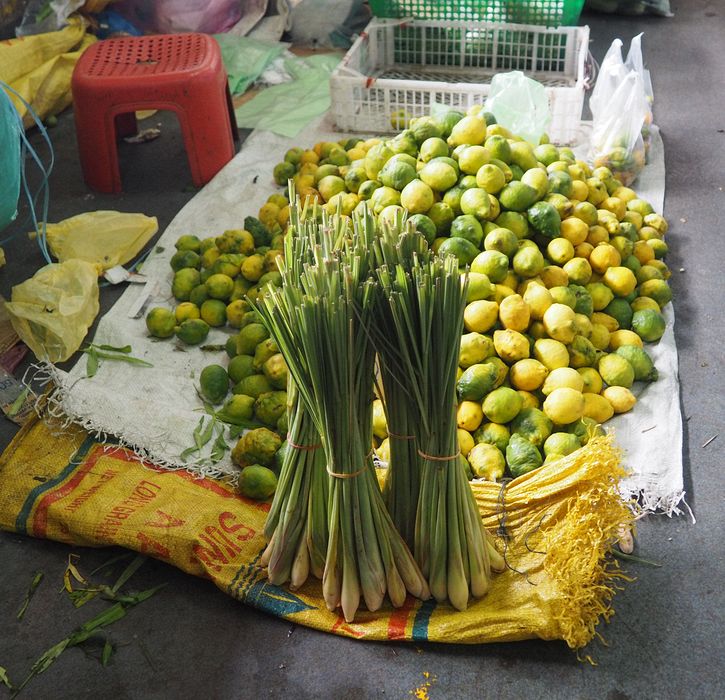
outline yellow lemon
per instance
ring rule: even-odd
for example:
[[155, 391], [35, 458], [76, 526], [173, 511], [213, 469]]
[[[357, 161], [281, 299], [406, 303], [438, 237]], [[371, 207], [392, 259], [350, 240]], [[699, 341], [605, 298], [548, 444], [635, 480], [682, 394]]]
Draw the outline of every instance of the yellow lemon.
[[608, 386], [602, 393], [603, 397], [609, 401], [615, 413], [619, 414], [624, 413], [632, 409], [636, 402], [636, 398], [628, 388], [617, 386]]
[[584, 415], [585, 401], [582, 392], [568, 387], [562, 387], [553, 390], [547, 397], [542, 407], [544, 412], [555, 424], [564, 425], [572, 423], [580, 419]]
[[534, 391], [541, 387], [549, 372], [549, 371], [539, 360], [527, 358], [518, 361], [512, 365], [509, 375], [511, 383], [516, 389], [529, 392]]
[[589, 393], [585, 392], [583, 395], [584, 399], [584, 404], [583, 415], [595, 421], [600, 424], [605, 422], [613, 416], [614, 412], [612, 405], [606, 397], [596, 393]]
[[458, 428], [471, 432], [477, 429], [483, 421], [483, 412], [481, 403], [472, 401], [461, 401], [458, 406], [456, 415]]
[[599, 324], [604, 326], [611, 333], [619, 329], [619, 323], [613, 316], [599, 311], [592, 312], [591, 320], [592, 324]]
[[621, 256], [615, 247], [606, 243], [602, 243], [593, 248], [589, 256], [589, 260], [592, 270], [603, 275], [608, 268], [621, 265]]
[[589, 226], [579, 218], [571, 217], [561, 221], [560, 230], [560, 235], [571, 242], [575, 246], [585, 241], [589, 233]]
[[589, 393], [600, 394], [603, 388], [603, 381], [597, 370], [592, 367], [582, 367], [577, 369], [578, 372], [582, 377], [584, 383], [583, 388], [584, 394]]
[[617, 197], [611, 196], [602, 201], [599, 207], [602, 209], [612, 212], [620, 222], [622, 220], [626, 212], [626, 203]]
[[560, 266], [550, 265], [544, 267], [539, 274], [544, 284], [548, 289], [559, 286], [567, 286], [569, 282], [568, 274]]
[[576, 369], [569, 367], [561, 367], [551, 371], [546, 378], [541, 389], [542, 393], [547, 396], [555, 390], [559, 388], [570, 388], [582, 393], [584, 387], [584, 380], [582, 376]]
[[549, 259], [558, 265], [563, 265], [574, 257], [575, 252], [574, 245], [567, 239], [562, 237], [558, 237], [551, 240], [548, 244], [546, 249]]
[[180, 325], [184, 320], [191, 319], [196, 319], [200, 318], [200, 311], [196, 304], [189, 302], [183, 302], [177, 306], [174, 313], [175, 315], [177, 325]]
[[555, 369], [568, 367], [569, 363], [569, 353], [566, 346], [562, 342], [548, 338], [542, 338], [536, 340], [534, 344], [534, 357], [546, 367], [550, 371]]
[[537, 396], [533, 393], [529, 391], [523, 390], [517, 390], [517, 392], [522, 398], [522, 410], [528, 408], [539, 408], [540, 402]]
[[460, 170], [464, 173], [472, 175], [476, 175], [480, 168], [489, 163], [491, 156], [490, 152], [484, 146], [478, 145], [472, 145], [465, 149], [460, 154], [458, 160]]
[[250, 310], [248, 302], [243, 299], [237, 299], [229, 303], [226, 308], [226, 315], [227, 323], [233, 328], [241, 328], [242, 326], [244, 315]]
[[505, 460], [503, 455], [497, 447], [491, 444], [482, 442], [474, 446], [468, 456], [472, 471], [476, 477], [490, 481], [496, 481], [504, 476], [505, 468]]
[[590, 255], [594, 248], [595, 247], [586, 241], [581, 243], [575, 247], [574, 252], [576, 257], [585, 258], [589, 258]]
[[449, 145], [453, 147], [466, 144], [474, 145], [478, 145], [482, 144], [486, 137], [487, 133], [486, 121], [481, 116], [466, 116], [455, 124], [447, 141]]
[[569, 282], [577, 285], [584, 286], [590, 282], [592, 274], [592, 269], [587, 259], [575, 257], [564, 264], [563, 268], [568, 276]]
[[531, 318], [539, 321], [543, 319], [544, 314], [549, 307], [554, 303], [552, 295], [546, 287], [541, 284], [528, 284], [523, 294], [523, 298], [529, 307]]
[[572, 183], [572, 188], [571, 197], [581, 202], [586, 201], [589, 193], [589, 189], [585, 181], [578, 179], [574, 179]]
[[640, 240], [634, 243], [633, 254], [639, 261], [643, 265], [645, 265], [655, 258], [655, 253], [652, 247], [648, 243], [647, 241]]
[[174, 334], [174, 330], [177, 324], [174, 313], [170, 310], [164, 307], [155, 307], [150, 310], [145, 319], [147, 328], [149, 332], [153, 337], [162, 338], [166, 338], [170, 337]]
[[605, 350], [609, 348], [610, 335], [611, 335], [607, 327], [599, 323], [592, 323], [592, 330], [590, 334], [589, 339], [593, 346], [598, 350]]
[[528, 328], [530, 321], [530, 309], [528, 305], [519, 294], [513, 294], [504, 298], [499, 305], [499, 318], [504, 328], [522, 332]]
[[401, 192], [400, 200], [401, 206], [408, 210], [410, 214], [423, 214], [429, 210], [434, 203], [434, 193], [430, 186], [418, 179], [414, 179], [405, 186]]
[[496, 330], [493, 337], [494, 346], [499, 357], [507, 363], [512, 363], [529, 357], [530, 351], [529, 340], [522, 334], [513, 330]]
[[386, 463], [390, 463], [390, 446], [389, 439], [387, 438], [381, 442], [379, 446], [375, 451], [377, 456], [382, 462]]
[[543, 321], [546, 331], [550, 337], [566, 344], [572, 342], [576, 334], [575, 317], [575, 313], [573, 309], [564, 304], [554, 303], [546, 310], [543, 317]]
[[609, 232], [605, 228], [597, 225], [590, 226], [586, 241], [587, 242], [596, 247], [601, 243], [605, 243], [609, 241]]
[[639, 310], [648, 309], [660, 312], [660, 308], [657, 302], [653, 299], [649, 297], [643, 297], [639, 296], [631, 304], [632, 311], [635, 312]]
[[459, 428], [457, 430], [458, 441], [461, 454], [466, 458], [475, 444], [474, 438], [469, 431]]
[[375, 399], [373, 402], [373, 434], [378, 438], [382, 440], [388, 437], [388, 432], [387, 421], [384, 406], [380, 399]]
[[609, 349], [613, 351], [624, 345], [634, 345], [643, 349], [643, 342], [638, 334], [630, 330], [620, 329], [610, 334]]
[[603, 281], [612, 291], [617, 296], [623, 297], [629, 295], [636, 288], [637, 284], [636, 276], [629, 268], [618, 266], [613, 267], [609, 267], [604, 274]]
[[471, 332], [484, 333], [494, 326], [498, 318], [499, 304], [494, 301], [486, 300], [478, 300], [466, 305], [464, 312], [464, 325], [466, 329]]

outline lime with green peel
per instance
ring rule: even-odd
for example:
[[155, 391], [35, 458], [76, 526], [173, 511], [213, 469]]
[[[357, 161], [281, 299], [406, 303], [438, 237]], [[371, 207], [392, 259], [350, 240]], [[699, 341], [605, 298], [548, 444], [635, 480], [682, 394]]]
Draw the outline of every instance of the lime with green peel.
[[361, 200], [367, 200], [371, 198], [374, 191], [381, 187], [382, 187], [382, 183], [377, 180], [371, 179], [367, 179], [361, 183], [357, 191], [357, 193]]
[[378, 179], [378, 174], [382, 169], [386, 162], [394, 155], [392, 150], [383, 144], [377, 144], [368, 150], [365, 158], [364, 165], [368, 179], [373, 180]]
[[252, 397], [242, 394], [233, 394], [224, 404], [221, 409], [217, 412], [217, 417], [224, 422], [234, 425], [244, 425], [253, 420], [255, 399]]
[[429, 245], [436, 239], [436, 227], [433, 221], [426, 214], [414, 214], [408, 218], [409, 225], [411, 225], [414, 230], [422, 234]]
[[422, 142], [418, 156], [419, 160], [426, 163], [434, 158], [449, 155], [449, 149], [447, 144], [442, 138], [436, 137], [431, 137]]
[[537, 447], [522, 436], [516, 433], [512, 434], [506, 449], [506, 462], [509, 470], [514, 478], [521, 476], [534, 470], [541, 466], [543, 462], [543, 458]]
[[504, 454], [505, 451], [511, 436], [510, 430], [506, 425], [490, 422], [488, 422], [481, 425], [474, 433], [474, 439], [476, 443], [486, 443], [494, 445]]
[[176, 272], [184, 268], [199, 268], [201, 263], [201, 258], [197, 252], [187, 249], [180, 249], [171, 257], [170, 265], [173, 271]]
[[655, 300], [661, 309], [672, 300], [672, 293], [671, 289], [666, 281], [662, 279], [657, 279], [653, 278], [643, 282], [639, 287], [639, 296], [651, 298]]
[[201, 249], [201, 240], [195, 235], [186, 234], [179, 237], [175, 244], [176, 251], [189, 250], [199, 253]]
[[261, 374], [254, 374], [244, 377], [235, 384], [231, 391], [235, 394], [241, 394], [249, 396], [255, 399], [265, 393], [271, 392], [275, 389], [265, 375]]
[[212, 364], [203, 368], [200, 375], [200, 391], [203, 397], [212, 404], [220, 403], [227, 395], [229, 388], [229, 376], [225, 368], [220, 365]]
[[475, 272], [468, 272], [467, 304], [474, 301], [488, 299], [493, 293], [493, 286], [487, 275]]
[[544, 453], [547, 458], [566, 456], [572, 453], [581, 447], [581, 443], [576, 434], [565, 432], [557, 432], [551, 434], [544, 443], [543, 447]]
[[207, 338], [209, 331], [209, 326], [203, 319], [188, 319], [179, 324], [175, 329], [175, 335], [183, 342], [190, 345], [194, 345], [202, 343]]
[[476, 217], [470, 214], [463, 214], [452, 221], [450, 233], [451, 237], [456, 237], [463, 238], [469, 241], [477, 248], [479, 248], [483, 239], [483, 230], [479, 222]]
[[527, 216], [530, 225], [538, 232], [548, 238], [555, 238], [560, 235], [561, 219], [560, 215], [555, 206], [545, 200], [534, 204], [528, 209]]
[[604, 308], [603, 312], [614, 318], [617, 322], [620, 329], [630, 329], [633, 318], [633, 312], [630, 303], [622, 298], [615, 298]]
[[437, 251], [439, 256], [454, 255], [458, 260], [460, 266], [466, 266], [471, 264], [479, 252], [478, 247], [465, 238], [457, 237], [451, 237], [444, 240]]
[[437, 236], [443, 236], [448, 235], [452, 223], [455, 217], [454, 213], [450, 206], [442, 202], [435, 202], [428, 211], [427, 215], [433, 222], [436, 228]]
[[[235, 385], [245, 377], [257, 373], [253, 365], [254, 359], [251, 355], [236, 355], [230, 360], [227, 371], [230, 379]], [[236, 339], [234, 339], [235, 347], [236, 349]]]
[[464, 214], [471, 215], [481, 221], [485, 220], [491, 217], [492, 211], [491, 201], [489, 195], [484, 189], [478, 187], [465, 190], [461, 196], [460, 202], [461, 210]]
[[172, 295], [179, 301], [188, 301], [192, 290], [199, 284], [201, 280], [199, 271], [194, 268], [184, 268], [175, 272], [172, 283]]
[[513, 389], [506, 387], [499, 387], [488, 394], [485, 398], [482, 405], [483, 411], [488, 420], [492, 422], [505, 424], [514, 419], [521, 409], [523, 400], [520, 394]]
[[501, 227], [497, 227], [486, 233], [483, 244], [485, 250], [494, 250], [502, 253], [510, 258], [517, 252], [519, 240], [515, 233], [509, 229]]
[[457, 390], [460, 400], [477, 401], [481, 401], [489, 392], [493, 390], [498, 377], [498, 370], [494, 365], [488, 364], [475, 364], [468, 367], [463, 373], [457, 383]]
[[531, 407], [527, 408], [523, 408], [511, 423], [510, 428], [513, 434], [518, 434], [525, 438], [534, 445], [538, 447], [544, 444], [545, 440], [550, 436], [553, 429], [553, 424], [549, 417], [539, 409]]
[[512, 180], [499, 193], [498, 198], [502, 208], [516, 212], [524, 212], [536, 202], [537, 198], [537, 191], [528, 185], [516, 180]]
[[514, 270], [520, 277], [529, 278], [537, 276], [543, 269], [545, 265], [544, 257], [538, 247], [534, 246], [527, 246], [519, 249], [513, 257], [512, 262], [512, 266]]
[[286, 412], [287, 402], [287, 396], [285, 391], [271, 391], [259, 395], [254, 404], [254, 416], [257, 421], [263, 424], [274, 428], [280, 417]]
[[391, 159], [386, 163], [378, 174], [378, 178], [383, 185], [401, 191], [410, 183], [416, 179], [417, 175], [415, 168], [408, 163]]
[[145, 320], [148, 331], [154, 337], [162, 339], [171, 337], [174, 333], [177, 322], [174, 312], [164, 307], [153, 307], [148, 313]]
[[665, 320], [661, 313], [652, 309], [642, 309], [634, 312], [632, 319], [631, 328], [646, 342], [655, 342], [659, 340], [664, 333], [666, 325]]
[[254, 500], [263, 501], [267, 500], [273, 496], [276, 490], [277, 484], [277, 478], [274, 472], [270, 469], [257, 463], [244, 468], [239, 476], [238, 485], [239, 491], [241, 495]]
[[519, 240], [528, 238], [531, 231], [527, 219], [525, 215], [517, 212], [507, 211], [509, 212], [502, 212], [493, 222], [499, 227], [506, 228], [512, 231], [516, 235]]
[[434, 159], [422, 168], [418, 174], [421, 180], [433, 190], [440, 192], [444, 192], [452, 187], [457, 183], [458, 175], [454, 167], [448, 163]]
[[509, 260], [507, 256], [496, 250], [485, 250], [477, 255], [471, 264], [471, 271], [486, 274], [490, 281], [496, 284], [501, 283], [505, 278], [508, 272], [509, 266]]
[[511, 148], [508, 140], [503, 135], [491, 135], [486, 139], [484, 144], [490, 154], [491, 158], [501, 161], [506, 164], [511, 163]]
[[632, 345], [622, 345], [615, 350], [615, 353], [625, 358], [633, 368], [635, 381], [640, 381], [650, 382], [658, 380], [658, 371], [648, 353], [642, 348]]
[[269, 333], [263, 325], [259, 323], [251, 323], [241, 329], [237, 337], [237, 354], [254, 355], [255, 351], [257, 345], [269, 337]]
[[200, 306], [200, 318], [211, 327], [221, 327], [225, 325], [227, 321], [226, 305], [223, 301], [216, 299], [208, 299]]

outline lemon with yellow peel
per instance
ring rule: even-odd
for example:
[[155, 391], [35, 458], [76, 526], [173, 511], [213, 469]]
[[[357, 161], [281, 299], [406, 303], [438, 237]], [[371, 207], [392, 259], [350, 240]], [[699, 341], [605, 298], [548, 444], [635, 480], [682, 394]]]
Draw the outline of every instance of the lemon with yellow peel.
[[541, 387], [549, 372], [545, 365], [536, 359], [529, 358], [520, 360], [513, 364], [510, 370], [509, 375], [512, 386], [519, 390], [527, 392], [535, 391]]
[[627, 412], [633, 408], [636, 402], [636, 398], [632, 392], [627, 388], [619, 386], [609, 386], [602, 392], [602, 396], [610, 403], [615, 413], [619, 414]]
[[529, 284], [523, 294], [523, 299], [529, 307], [531, 319], [542, 321], [545, 311], [554, 303], [550, 291], [542, 284], [534, 283], [536, 284]]
[[639, 335], [631, 330], [619, 329], [610, 334], [609, 344], [608, 346], [611, 351], [613, 351], [624, 345], [633, 345], [642, 348], [643, 346], [643, 342]]
[[529, 357], [530, 351], [530, 347], [528, 339], [522, 334], [513, 330], [496, 330], [493, 335], [494, 346], [499, 357], [505, 362], [510, 364]]
[[546, 249], [548, 258], [559, 266], [564, 264], [573, 258], [575, 253], [574, 246], [568, 239], [562, 237], [558, 237], [549, 241]]
[[590, 418], [600, 424], [605, 422], [613, 416], [614, 410], [610, 402], [604, 396], [597, 393], [590, 393], [584, 392], [584, 416]]
[[581, 391], [565, 386], [553, 390], [548, 394], [546, 399], [543, 404], [543, 411], [552, 422], [559, 425], [566, 425], [574, 422], [580, 419], [584, 414], [585, 402], [584, 397]]
[[504, 424], [508, 423], [516, 417], [522, 408], [523, 400], [516, 390], [506, 387], [499, 387], [487, 395], [482, 404], [483, 412], [490, 422]]
[[495, 354], [495, 350], [492, 338], [477, 332], [465, 333], [461, 336], [460, 346], [459, 366], [465, 369], [471, 366], [482, 362]]
[[522, 332], [528, 328], [530, 321], [530, 309], [528, 305], [519, 294], [512, 294], [503, 299], [499, 305], [499, 318], [504, 328]]
[[560, 368], [565, 368], [569, 366], [569, 353], [566, 346], [562, 342], [549, 338], [540, 338], [535, 341], [534, 346], [534, 357], [540, 362], [550, 371]]
[[480, 168], [489, 163], [491, 156], [490, 152], [483, 146], [479, 145], [473, 145], [464, 149], [460, 154], [458, 158], [459, 167], [462, 172], [471, 175], [476, 175]]
[[183, 302], [176, 307], [174, 313], [176, 321], [176, 325], [180, 324], [185, 320], [189, 319], [200, 318], [200, 314], [199, 309], [196, 304], [189, 302]]
[[552, 339], [557, 340], [566, 344], [571, 343], [576, 335], [575, 314], [574, 310], [565, 304], [555, 303], [548, 308], [544, 314], [543, 319], [544, 326], [548, 334]]
[[458, 428], [471, 432], [477, 429], [483, 421], [483, 412], [481, 404], [475, 401], [468, 401], [464, 400], [459, 403], [456, 416]]
[[568, 274], [564, 271], [562, 267], [554, 265], [547, 265], [540, 271], [539, 275], [542, 281], [547, 288], [550, 289], [557, 286], [567, 286], [569, 282]]
[[561, 367], [550, 371], [541, 388], [542, 393], [547, 396], [555, 390], [559, 388], [570, 388], [582, 392], [584, 388], [584, 378], [576, 369], [569, 367]]
[[606, 326], [598, 323], [592, 323], [592, 330], [590, 334], [589, 339], [593, 346], [598, 350], [605, 350], [609, 348], [610, 333]]
[[589, 226], [583, 221], [576, 217], [571, 217], [561, 220], [559, 235], [569, 241], [575, 246], [585, 241], [589, 233]]
[[457, 433], [459, 448], [463, 456], [466, 458], [475, 444], [475, 441], [472, 435], [469, 431], [459, 428], [458, 427]]
[[589, 257], [589, 262], [593, 271], [602, 274], [606, 273], [608, 268], [620, 266], [622, 261], [621, 255], [615, 247], [607, 243], [602, 243], [595, 246]]
[[389, 438], [385, 438], [387, 439], [382, 440], [379, 446], [375, 450], [376, 455], [380, 461], [386, 464], [390, 462], [390, 443]]
[[388, 429], [386, 416], [383, 403], [380, 399], [375, 399], [373, 402], [373, 434], [381, 440], [388, 437]]
[[614, 353], [610, 353], [600, 358], [597, 368], [604, 382], [609, 386], [618, 386], [628, 388], [632, 386], [635, 376], [634, 369], [630, 363], [621, 355]]
[[484, 333], [493, 327], [498, 319], [499, 305], [495, 301], [485, 300], [476, 300], [467, 305], [464, 310], [464, 325], [467, 330], [473, 332]]
[[473, 472], [476, 477], [489, 481], [496, 481], [502, 478], [504, 475], [506, 465], [504, 455], [496, 446], [483, 442], [474, 446], [469, 453], [468, 458]]
[[148, 313], [145, 320], [148, 331], [153, 337], [160, 338], [167, 338], [173, 335], [177, 323], [174, 312], [164, 307], [154, 307]]
[[408, 210], [410, 214], [423, 214], [429, 210], [434, 203], [434, 193], [430, 186], [420, 180], [414, 179], [406, 185], [401, 191], [400, 200], [401, 206]]
[[448, 145], [454, 147], [465, 144], [472, 145], [480, 145], [485, 141], [487, 133], [486, 121], [481, 116], [466, 116], [454, 125], [447, 140]]
[[650, 309], [659, 312], [660, 308], [656, 301], [649, 297], [643, 297], [639, 296], [631, 304], [632, 311], [635, 312], [644, 309]]

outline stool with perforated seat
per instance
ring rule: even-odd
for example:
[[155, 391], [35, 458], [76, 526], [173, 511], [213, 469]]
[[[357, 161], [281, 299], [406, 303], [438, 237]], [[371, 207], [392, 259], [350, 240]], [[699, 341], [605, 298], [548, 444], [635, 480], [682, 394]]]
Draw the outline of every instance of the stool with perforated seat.
[[85, 182], [99, 192], [113, 193], [122, 192], [116, 139], [136, 132], [135, 111], [153, 109], [174, 111], [179, 119], [194, 184], [200, 186], [206, 183], [234, 156], [237, 128], [219, 46], [210, 35], [190, 33], [109, 39], [92, 44], [82, 55], [71, 78], [79, 153]]

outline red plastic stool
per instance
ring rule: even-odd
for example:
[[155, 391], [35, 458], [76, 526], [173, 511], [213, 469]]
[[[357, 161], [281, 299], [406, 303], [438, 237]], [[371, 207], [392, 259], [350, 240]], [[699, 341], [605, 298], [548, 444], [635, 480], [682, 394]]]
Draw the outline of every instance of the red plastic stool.
[[182, 131], [194, 184], [200, 186], [209, 181], [235, 154], [234, 142], [238, 137], [232, 102], [218, 44], [210, 35], [190, 33], [112, 39], [97, 42], [86, 49], [74, 69], [72, 87], [79, 153], [85, 182], [99, 192], [117, 193], [122, 191], [116, 144], [117, 137], [136, 133], [135, 111], [151, 109], [176, 111]]

